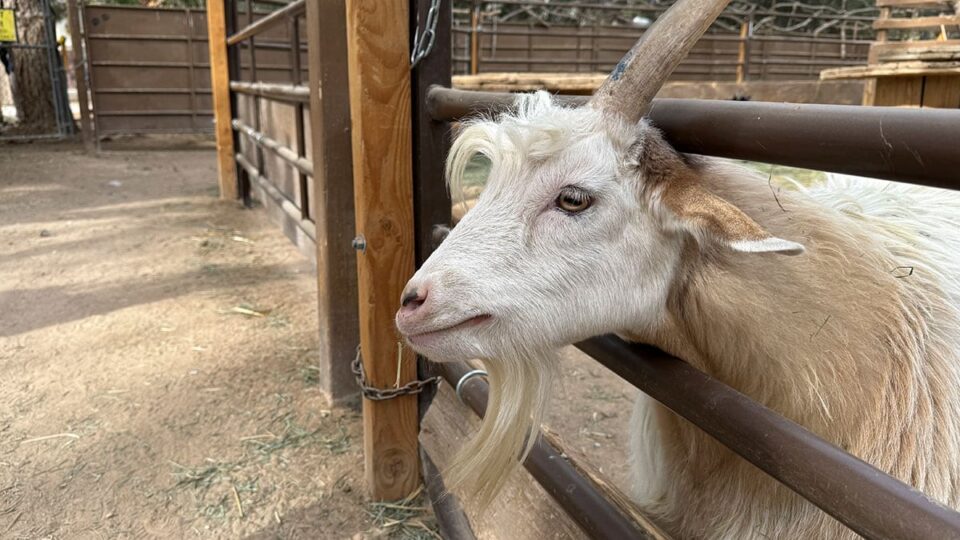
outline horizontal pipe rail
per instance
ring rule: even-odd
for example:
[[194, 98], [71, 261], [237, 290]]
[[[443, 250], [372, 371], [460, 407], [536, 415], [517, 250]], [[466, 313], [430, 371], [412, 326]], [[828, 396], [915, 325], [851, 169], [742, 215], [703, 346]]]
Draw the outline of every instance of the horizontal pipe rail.
[[236, 162], [244, 168], [250, 178], [256, 181], [265, 192], [297, 226], [300, 230], [304, 232], [312, 241], [316, 242], [316, 226], [314, 222], [308, 219], [304, 219], [300, 208], [284, 194], [277, 189], [261, 172], [240, 153], [236, 153], [235, 158]]
[[183, 109], [175, 110], [168, 109], [166, 110], [143, 110], [123, 111], [119, 110], [111, 111], [97, 111], [97, 115], [101, 117], [119, 117], [142, 116], [188, 116], [192, 115], [211, 116], [215, 113], [211, 110]]
[[[803, 168], [885, 179], [941, 188], [960, 189], [960, 176], [956, 173], [960, 158], [957, 143], [960, 139], [960, 110], [798, 104], [709, 100], [656, 99], [649, 114], [652, 123], [662, 130], [670, 143], [681, 152], [771, 163]], [[457, 120], [473, 114], [506, 110], [514, 105], [515, 94], [471, 91], [432, 87], [427, 97], [427, 111], [435, 120]], [[578, 106], [588, 102], [589, 96], [555, 96], [558, 100], [572, 106]]]
[[227, 45], [234, 45], [280, 23], [284, 22], [287, 17], [297, 16], [302, 15], [305, 11], [305, 0], [297, 0], [276, 11], [272, 12], [268, 15], [243, 28], [237, 32], [226, 38]]
[[232, 127], [239, 132], [245, 134], [257, 146], [267, 149], [304, 174], [312, 177], [313, 173], [313, 163], [305, 158], [298, 156], [296, 152], [281, 143], [259, 131], [256, 130], [237, 119], [233, 119], [231, 123]]
[[99, 94], [151, 94], [155, 93], [160, 94], [179, 94], [204, 93], [209, 94], [212, 88], [201, 88], [203, 87], [193, 88], [107, 88], [102, 88], [94, 89], [93, 92]]
[[441, 537], [448, 540], [472, 540], [476, 539], [468, 518], [464, 512], [457, 497], [448, 492], [440, 472], [431, 457], [421, 445], [419, 449], [425, 487], [432, 507]]
[[647, 394], [689, 421], [856, 532], [868, 538], [939, 539], [960, 537], [960, 514], [931, 501], [921, 493], [828, 442], [678, 359], [652, 347], [628, 343], [614, 336], [603, 336], [578, 343], [577, 347]]
[[253, 82], [230, 81], [229, 88], [238, 93], [262, 97], [287, 102], [308, 104], [310, 99], [309, 88], [303, 85], [296, 85]]
[[[629, 538], [658, 539], [664, 538], [652, 523], [641, 524], [629, 512], [625, 511], [606, 498], [592, 481], [580, 474], [563, 453], [562, 449], [557, 448], [540, 435], [524, 463], [525, 467], [538, 482], [591, 538], [618, 540]], [[484, 414], [487, 406], [488, 384], [480, 378], [474, 377], [464, 382], [461, 389], [462, 400], [481, 418]], [[470, 370], [464, 363], [445, 362], [436, 365], [441, 375], [454, 389], [462, 377]]]

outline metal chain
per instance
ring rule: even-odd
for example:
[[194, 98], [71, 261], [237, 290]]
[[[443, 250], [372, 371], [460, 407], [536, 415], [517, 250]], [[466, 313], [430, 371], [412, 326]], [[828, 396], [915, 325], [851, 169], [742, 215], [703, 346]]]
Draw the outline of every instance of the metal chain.
[[413, 395], [421, 393], [427, 386], [438, 383], [442, 379], [438, 376], [423, 380], [414, 380], [402, 386], [395, 388], [384, 389], [375, 387], [369, 385], [364, 372], [360, 347], [358, 347], [356, 356], [351, 365], [351, 369], [360, 388], [363, 396], [367, 399], [374, 401], [379, 401], [391, 399], [403, 395]]
[[417, 26], [414, 33], [412, 50], [411, 55], [411, 69], [417, 66], [419, 62], [429, 55], [433, 48], [436, 36], [436, 28], [439, 17], [439, 11], [441, 0], [431, 0], [430, 6], [427, 13], [425, 25], [425, 29], [421, 35], [419, 9], [417, 16]]

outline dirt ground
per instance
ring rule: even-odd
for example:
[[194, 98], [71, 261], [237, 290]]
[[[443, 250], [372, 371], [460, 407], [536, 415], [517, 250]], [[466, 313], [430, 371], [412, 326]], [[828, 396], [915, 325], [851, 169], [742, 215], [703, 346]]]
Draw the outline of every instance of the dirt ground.
[[[422, 497], [402, 509], [370, 503], [363, 492], [360, 417], [354, 410], [329, 407], [316, 388], [316, 287], [311, 266], [261, 212], [216, 200], [214, 155], [207, 141], [189, 141], [185, 148], [156, 150], [136, 140], [95, 157], [84, 155], [76, 145], [0, 145], [0, 538], [367, 538], [372, 537], [433, 538], [435, 525]], [[633, 391], [598, 365], [568, 351], [549, 422], [575, 453], [582, 453], [620, 483], [626, 474], [625, 431]]]

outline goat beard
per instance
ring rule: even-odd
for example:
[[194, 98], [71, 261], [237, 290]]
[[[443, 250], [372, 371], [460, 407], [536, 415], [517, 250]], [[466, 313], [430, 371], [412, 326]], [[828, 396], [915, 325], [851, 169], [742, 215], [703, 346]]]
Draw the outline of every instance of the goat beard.
[[506, 483], [511, 473], [527, 456], [535, 444], [553, 383], [559, 370], [556, 355], [552, 353], [536, 354], [527, 353], [508, 359], [487, 359], [484, 363], [488, 375], [489, 393], [486, 411], [478, 433], [459, 451], [448, 471], [448, 486], [451, 491], [455, 489], [470, 499], [481, 509], [486, 509]]

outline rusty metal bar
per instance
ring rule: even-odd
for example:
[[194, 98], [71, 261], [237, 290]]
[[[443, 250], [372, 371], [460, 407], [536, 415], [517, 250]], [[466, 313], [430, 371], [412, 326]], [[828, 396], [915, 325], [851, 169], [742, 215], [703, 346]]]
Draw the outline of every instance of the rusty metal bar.
[[[591, 538], [617, 540], [628, 539], [653, 539], [662, 538], [660, 531], [648, 529], [604, 496], [593, 481], [581, 475], [565, 456], [561, 448], [554, 447], [541, 434], [523, 465], [538, 482]], [[461, 390], [463, 401], [481, 418], [487, 409], [488, 383], [474, 376], [463, 383]], [[445, 362], [435, 365], [438, 371], [451, 386], [456, 387], [457, 383], [470, 369], [465, 363]]]
[[235, 81], [230, 81], [230, 89], [238, 93], [293, 103], [309, 103], [309, 87], [302, 85], [289, 85], [285, 84]]
[[302, 15], [305, 11], [305, 0], [297, 0], [276, 11], [272, 12], [265, 17], [249, 24], [227, 38], [227, 45], [234, 45], [259, 33], [265, 30], [283, 22], [286, 17]]
[[[291, 57], [291, 83], [299, 86], [302, 82], [301, 57], [299, 23], [299, 16], [292, 16], [290, 20], [289, 32], [291, 45], [289, 49]], [[304, 106], [301, 101], [294, 104], [295, 114], [295, 131], [296, 135], [295, 150], [298, 157], [305, 158], [305, 143]], [[301, 217], [306, 220], [310, 217], [309, 186], [309, 176], [298, 170], [299, 202], [301, 210]], [[309, 89], [306, 97], [309, 101]]]
[[298, 156], [296, 152], [261, 132], [245, 124], [240, 119], [233, 119], [231, 123], [232, 127], [239, 132], [245, 135], [259, 148], [264, 148], [272, 152], [304, 175], [308, 176], [312, 176], [313, 172], [313, 163], [305, 158]]
[[[151, 110], [113, 111], [101, 111], [97, 113], [101, 117], [119, 117], [142, 116], [190, 116], [194, 113], [204, 115], [213, 115], [213, 110], [199, 110], [195, 111], [192, 109], [164, 109], [162, 110]], [[192, 125], [189, 129], [195, 129]]]
[[440, 472], [422, 445], [419, 450], [424, 483], [437, 523], [441, 537], [446, 540], [475, 540], [476, 537], [457, 497], [447, 491]]
[[121, 40], [144, 41], [191, 41], [189, 40], [206, 42], [208, 40], [206, 35], [192, 37], [188, 36], [176, 35], [147, 34], [125, 34], [99, 33], [90, 35], [88, 39], [95, 40]]
[[680, 360], [652, 347], [628, 343], [614, 336], [603, 336], [578, 343], [577, 347], [638, 388], [694, 424], [744, 458], [858, 533], [868, 538], [903, 538], [935, 540], [960, 537], [960, 514], [931, 501], [919, 492], [837, 447]]
[[263, 176], [257, 168], [244, 157], [240, 152], [235, 155], [236, 162], [242, 166], [249, 178], [257, 182], [260, 187], [287, 216], [290, 220], [294, 222], [312, 241], [316, 242], [316, 226], [314, 222], [310, 220], [302, 219], [300, 215], [300, 211], [296, 204], [274, 186], [267, 177]]
[[[259, 49], [282, 50], [286, 51], [292, 47], [292, 43], [279, 41], [271, 41], [257, 40], [256, 47]], [[306, 44], [301, 44], [300, 49], [302, 51], [308, 51]], [[246, 48], [247, 46], [246, 42], [242, 42], [238, 44], [241, 48]]]
[[[703, 100], [656, 99], [649, 114], [652, 123], [662, 130], [671, 144], [679, 151], [885, 179], [941, 188], [960, 189], [960, 177], [957, 173], [958, 156], [956, 141], [960, 141], [960, 110], [936, 109], [920, 109]], [[437, 120], [455, 120], [477, 113], [503, 110], [512, 106], [516, 96], [507, 93], [462, 91], [433, 86], [427, 96], [427, 112]], [[585, 96], [556, 96], [557, 100], [572, 106], [582, 105], [590, 98]]]

